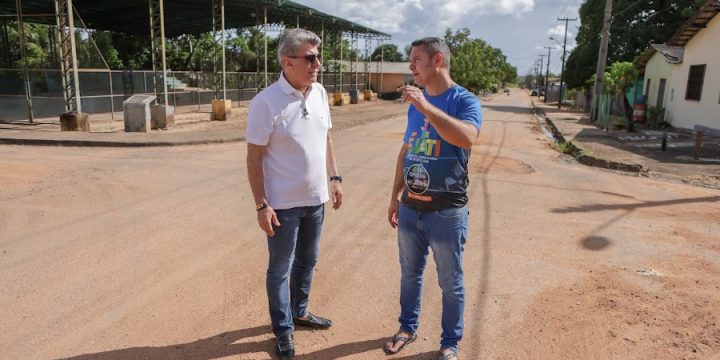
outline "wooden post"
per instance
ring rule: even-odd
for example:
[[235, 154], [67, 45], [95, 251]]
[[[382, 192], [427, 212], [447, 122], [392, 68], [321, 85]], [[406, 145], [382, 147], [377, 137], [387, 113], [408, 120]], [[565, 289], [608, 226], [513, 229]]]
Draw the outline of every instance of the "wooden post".
[[696, 134], [695, 145], [693, 157], [695, 160], [699, 160], [700, 154], [700, 149], [702, 145], [702, 143], [704, 132], [702, 131], [697, 131]]

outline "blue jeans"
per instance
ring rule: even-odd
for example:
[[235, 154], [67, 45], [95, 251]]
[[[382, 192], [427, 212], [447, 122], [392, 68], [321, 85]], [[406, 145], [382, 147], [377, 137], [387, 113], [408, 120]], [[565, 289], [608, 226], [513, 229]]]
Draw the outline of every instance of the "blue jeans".
[[316, 206], [298, 207], [289, 209], [275, 210], [281, 226], [273, 226], [275, 233], [273, 237], [268, 236], [269, 262], [267, 272], [266, 283], [273, 334], [277, 336], [290, 334], [294, 331], [293, 317], [301, 317], [306, 315], [309, 295], [315, 265], [319, 255], [319, 245], [324, 217], [324, 204]]
[[401, 269], [401, 290], [400, 297], [401, 313], [399, 319], [401, 330], [415, 334], [418, 328], [424, 272], [430, 248], [432, 251], [437, 268], [439, 285], [442, 290], [442, 323], [441, 348], [448, 348], [457, 352], [457, 346], [463, 335], [464, 293], [462, 261], [468, 226], [468, 211], [466, 207], [427, 212], [418, 212], [401, 204], [399, 211], [398, 240]]

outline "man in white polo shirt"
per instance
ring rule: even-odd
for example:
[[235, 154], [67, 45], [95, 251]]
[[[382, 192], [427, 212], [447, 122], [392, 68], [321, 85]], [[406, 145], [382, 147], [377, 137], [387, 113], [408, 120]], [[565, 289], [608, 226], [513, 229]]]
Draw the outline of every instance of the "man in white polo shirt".
[[293, 333], [295, 324], [324, 330], [331, 326], [331, 321], [308, 312], [307, 308], [314, 267], [318, 258], [319, 244], [324, 216], [324, 203], [332, 199], [334, 209], [340, 208], [342, 201], [341, 179], [336, 164], [333, 144], [329, 131], [332, 127], [327, 96], [324, 87], [316, 82], [321, 59], [318, 49], [321, 40], [315, 33], [301, 29], [290, 29], [281, 36], [278, 48], [278, 59], [283, 69], [280, 79], [256, 95], [250, 104], [246, 136], [248, 145], [247, 163], [249, 180], [255, 203], [260, 228], [267, 234], [269, 257], [266, 282], [272, 329], [277, 338], [276, 351], [281, 360], [294, 357]]

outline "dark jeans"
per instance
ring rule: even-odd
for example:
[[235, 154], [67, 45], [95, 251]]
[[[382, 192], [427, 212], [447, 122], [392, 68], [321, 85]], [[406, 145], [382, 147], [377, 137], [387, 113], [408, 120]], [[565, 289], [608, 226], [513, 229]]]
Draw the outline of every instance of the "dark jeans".
[[319, 243], [324, 216], [324, 205], [319, 205], [279, 210], [275, 210], [281, 226], [274, 226], [275, 236], [268, 237], [269, 261], [266, 282], [272, 328], [275, 335], [279, 336], [292, 333], [294, 329], [293, 317], [301, 317], [306, 315], [309, 295], [315, 265], [319, 255]]

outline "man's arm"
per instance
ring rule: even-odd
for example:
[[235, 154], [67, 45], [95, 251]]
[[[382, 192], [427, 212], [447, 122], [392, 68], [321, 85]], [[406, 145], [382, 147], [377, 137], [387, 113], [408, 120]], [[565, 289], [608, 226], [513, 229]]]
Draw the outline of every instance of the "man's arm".
[[[335, 176], [339, 176], [334, 149], [334, 144], [330, 132], [327, 132], [327, 172], [330, 177]], [[337, 210], [341, 207], [343, 194], [341, 183], [340, 181], [335, 180], [330, 182], [330, 191], [331, 199], [333, 203], [333, 208]]]
[[403, 143], [398, 155], [396, 166], [395, 176], [391, 193], [390, 204], [388, 210], [388, 220], [392, 228], [396, 228], [398, 224], [398, 214], [400, 198], [403, 188], [403, 172], [404, 160], [409, 149], [409, 144]]
[[478, 128], [467, 122], [454, 118], [431, 104], [428, 103], [425, 114], [428, 120], [443, 139], [453, 145], [466, 149], [472, 147], [473, 142], [478, 136]]
[[[255, 205], [267, 203], [267, 200], [264, 187], [264, 178], [262, 164], [265, 153], [265, 146], [262, 146], [248, 143], [247, 160], [248, 176], [251, 189], [255, 203]], [[274, 210], [268, 205], [263, 209], [258, 211], [258, 223], [261, 229], [269, 236], [274, 236], [274, 231], [272, 225], [280, 226], [280, 223]]]
[[469, 149], [479, 134], [479, 129], [470, 123], [462, 120], [454, 118], [428, 102], [420, 89], [416, 87], [407, 85], [397, 89], [403, 92], [403, 97], [405, 101], [410, 101], [419, 111], [425, 115], [428, 120], [442, 138], [444, 140], [451, 144], [465, 149]]

